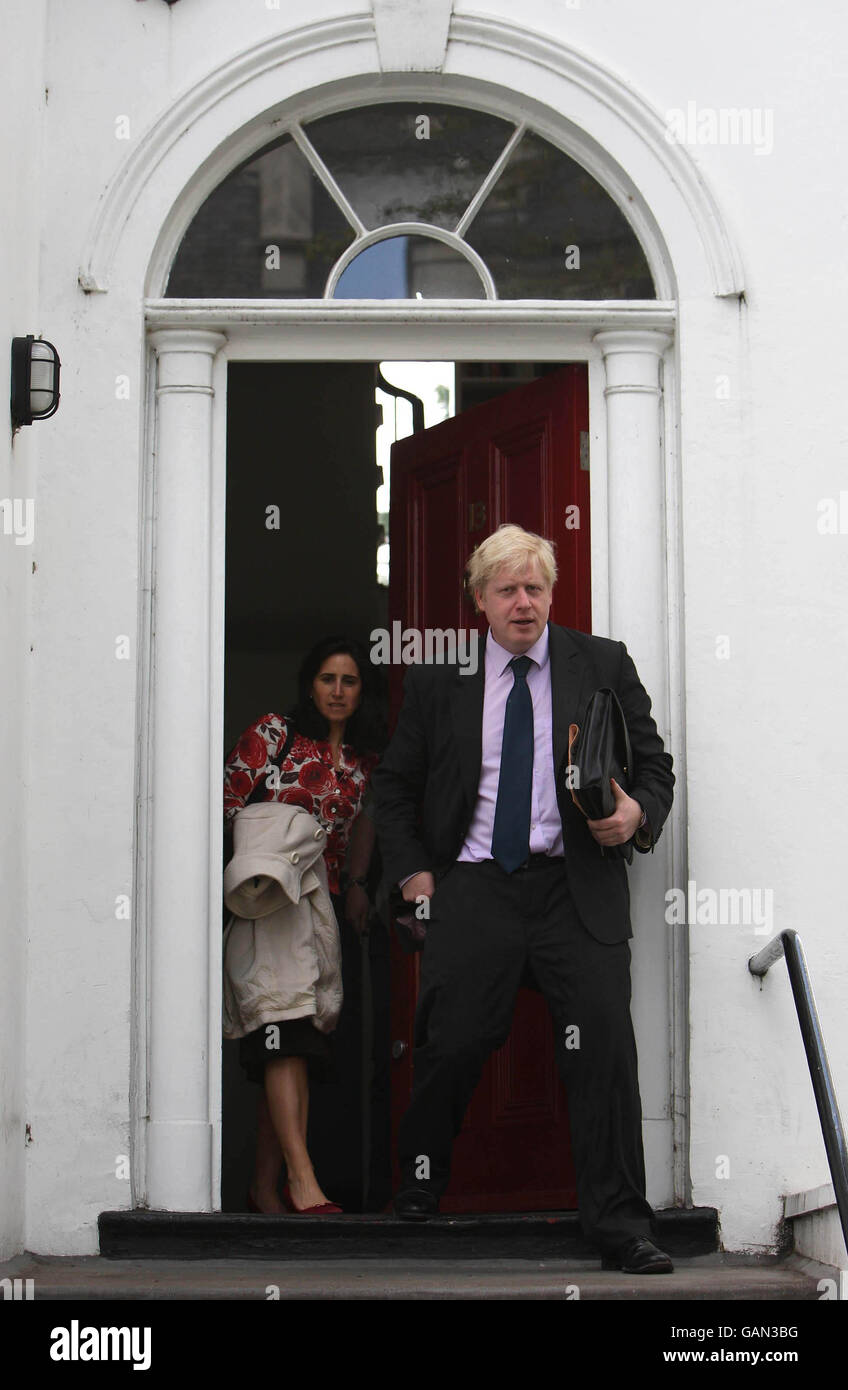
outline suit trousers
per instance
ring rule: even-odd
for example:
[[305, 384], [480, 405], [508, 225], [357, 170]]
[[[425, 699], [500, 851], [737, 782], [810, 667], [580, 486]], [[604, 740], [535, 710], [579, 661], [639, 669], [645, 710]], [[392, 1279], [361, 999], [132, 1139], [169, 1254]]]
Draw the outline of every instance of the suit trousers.
[[[410, 1105], [400, 1125], [398, 1145], [403, 1187], [422, 1186], [441, 1197], [450, 1178], [451, 1149], [488, 1056], [508, 1039], [518, 988], [528, 963], [553, 1016], [558, 1070], [567, 1092], [580, 1217], [585, 1235], [604, 1250], [613, 1250], [632, 1236], [656, 1236], [655, 1216], [646, 1199], [636, 1048], [630, 1013], [630, 952], [628, 940], [609, 945], [598, 941], [583, 927], [570, 894], [564, 858], [533, 857], [527, 867], [507, 875], [493, 859], [478, 863], [456, 862], [439, 882], [431, 899], [415, 1024], [414, 1079]], [[429, 1180], [418, 1180], [423, 1155], [429, 1160]]]

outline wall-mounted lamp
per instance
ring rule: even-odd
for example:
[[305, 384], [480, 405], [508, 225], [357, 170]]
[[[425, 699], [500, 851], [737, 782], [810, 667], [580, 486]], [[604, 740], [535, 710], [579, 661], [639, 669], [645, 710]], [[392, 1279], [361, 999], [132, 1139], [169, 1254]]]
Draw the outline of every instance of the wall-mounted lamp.
[[35, 421], [48, 418], [56, 412], [59, 402], [60, 360], [56, 348], [46, 340], [29, 335], [13, 338], [11, 364], [11, 415], [14, 428], [31, 424]]

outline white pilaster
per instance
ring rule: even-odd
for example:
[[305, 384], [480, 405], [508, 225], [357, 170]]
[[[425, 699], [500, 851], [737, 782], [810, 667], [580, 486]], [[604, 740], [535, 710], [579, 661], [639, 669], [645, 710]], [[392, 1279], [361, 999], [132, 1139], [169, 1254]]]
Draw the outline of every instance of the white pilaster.
[[213, 360], [226, 340], [222, 333], [166, 329], [150, 336], [158, 357], [155, 510], [156, 528], [150, 834], [152, 881], [149, 929], [149, 1115], [147, 1135], [147, 1200], [151, 1209], [201, 1211], [212, 1209], [212, 1139], [208, 1071], [209, 1007], [210, 709], [213, 684], [210, 663], [210, 568]]
[[610, 635], [627, 642], [636, 657], [643, 682], [651, 695], [660, 732], [665, 733], [668, 707], [668, 638], [666, 576], [665, 483], [662, 438], [660, 362], [672, 338], [667, 334], [653, 329], [598, 332], [593, 339], [603, 353], [606, 375], [605, 397], [607, 414]]
[[[669, 624], [668, 620], [666, 496], [660, 365], [671, 335], [655, 330], [602, 331], [593, 337], [604, 357], [607, 448], [610, 636], [625, 642], [652, 701], [652, 712], [668, 750], [669, 746]], [[666, 888], [674, 881], [672, 824], [670, 818], [653, 855], [636, 855], [629, 871], [633, 929], [633, 1014], [638, 1048], [648, 1195], [654, 1204], [664, 1207], [682, 1195], [673, 1156], [682, 1136], [674, 1125], [686, 1102], [677, 1089], [677, 1051], [686, 1041], [679, 1033], [685, 975], [679, 940], [670, 934], [664, 916]]]

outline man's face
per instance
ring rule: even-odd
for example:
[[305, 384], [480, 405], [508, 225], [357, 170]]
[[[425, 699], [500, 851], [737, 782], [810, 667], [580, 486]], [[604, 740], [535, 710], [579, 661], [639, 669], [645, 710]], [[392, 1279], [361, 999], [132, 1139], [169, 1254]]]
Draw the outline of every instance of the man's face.
[[552, 599], [552, 591], [545, 581], [537, 558], [533, 557], [523, 570], [515, 572], [504, 568], [496, 572], [483, 590], [474, 590], [478, 606], [484, 612], [496, 641], [503, 647], [514, 654], [523, 654], [538, 640], [547, 623]]

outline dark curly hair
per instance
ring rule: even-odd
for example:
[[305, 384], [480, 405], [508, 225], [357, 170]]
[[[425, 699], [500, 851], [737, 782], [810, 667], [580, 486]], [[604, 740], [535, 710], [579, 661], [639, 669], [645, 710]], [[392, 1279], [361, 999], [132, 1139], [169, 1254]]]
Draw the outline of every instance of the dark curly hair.
[[350, 655], [356, 664], [362, 683], [360, 703], [345, 725], [344, 742], [352, 746], [356, 754], [381, 753], [387, 740], [384, 714], [385, 700], [379, 676], [366, 648], [358, 641], [343, 635], [324, 637], [306, 654], [299, 669], [297, 703], [286, 716], [299, 734], [318, 740], [326, 740], [329, 735], [329, 722], [320, 712], [311, 697], [313, 681], [326, 660], [336, 654]]

